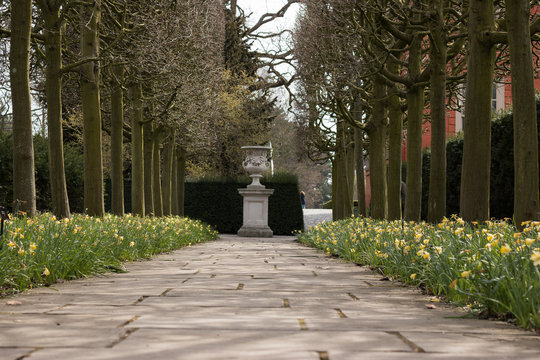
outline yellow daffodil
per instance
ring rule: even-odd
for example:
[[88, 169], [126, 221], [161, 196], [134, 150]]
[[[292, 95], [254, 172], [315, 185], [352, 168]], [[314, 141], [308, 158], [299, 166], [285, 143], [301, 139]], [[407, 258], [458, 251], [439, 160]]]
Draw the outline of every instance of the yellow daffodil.
[[17, 246], [17, 244], [15, 242], [11, 241], [8, 243], [8, 247], [12, 248]]
[[35, 243], [31, 242], [29, 246], [29, 247], [31, 251], [35, 251], [37, 247], [37, 245]]
[[438, 246], [439, 247], [435, 247], [436, 252], [439, 254], [443, 253], [442, 252], [442, 247]]
[[132, 240], [129, 244], [130, 247], [133, 247], [135, 244]]
[[469, 270], [465, 270], [467, 271], [463, 271], [461, 274], [461, 277], [465, 278], [469, 278], [469, 277], [471, 273], [471, 271]]
[[506, 244], [502, 245], [500, 250], [501, 254], [505, 255], [506, 254], [510, 253], [512, 251], [510, 247]]
[[415, 279], [417, 274], [415, 273], [414, 273], [410, 275], [410, 279], [414, 280]]
[[540, 265], [540, 251], [536, 250], [534, 250], [533, 253], [530, 258], [533, 262], [535, 266], [536, 266]]
[[49, 269], [45, 266], [45, 268], [43, 274], [43, 275], [47, 276], [51, 274], [50, 273]]
[[529, 246], [533, 244], [535, 241], [535, 239], [530, 238], [526, 238], [528, 239], [525, 239], [525, 244]]
[[18, 254], [20, 255], [24, 255], [25, 254], [25, 250], [21, 248], [18, 250]]

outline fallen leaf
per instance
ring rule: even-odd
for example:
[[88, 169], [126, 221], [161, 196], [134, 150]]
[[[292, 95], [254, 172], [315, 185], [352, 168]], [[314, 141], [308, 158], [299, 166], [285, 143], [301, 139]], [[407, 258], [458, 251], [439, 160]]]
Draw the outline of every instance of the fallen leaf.
[[437, 307], [435, 305], [431, 304], [425, 304], [425, 307], [428, 309], [436, 309]]
[[22, 302], [15, 300], [10, 300], [6, 302], [7, 305], [12, 306], [18, 306], [22, 305]]

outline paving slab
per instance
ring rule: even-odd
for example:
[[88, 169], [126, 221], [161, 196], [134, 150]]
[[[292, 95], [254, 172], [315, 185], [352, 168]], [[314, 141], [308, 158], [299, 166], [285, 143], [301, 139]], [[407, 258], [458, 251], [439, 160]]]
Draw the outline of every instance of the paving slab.
[[347, 359], [419, 359], [434, 360], [457, 359], [540, 359], [540, 336], [503, 322], [472, 319], [462, 310], [446, 304], [430, 302], [433, 298], [396, 282], [391, 282], [366, 268], [342, 261], [301, 245], [292, 236], [261, 239], [222, 235], [219, 240], [186, 248], [156, 257], [150, 261], [136, 261], [125, 265], [127, 272], [61, 283], [0, 300], [0, 360], [77, 359], [81, 360], [136, 359], [292, 359], [296, 360]]

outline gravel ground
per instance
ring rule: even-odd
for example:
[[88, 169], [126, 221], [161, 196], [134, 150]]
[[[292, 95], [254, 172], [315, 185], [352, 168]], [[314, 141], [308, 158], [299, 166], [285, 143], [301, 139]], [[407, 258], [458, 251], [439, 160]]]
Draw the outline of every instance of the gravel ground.
[[332, 209], [304, 209], [303, 212], [304, 220], [304, 224], [305, 230], [308, 230], [310, 226], [314, 226], [322, 222], [332, 221]]

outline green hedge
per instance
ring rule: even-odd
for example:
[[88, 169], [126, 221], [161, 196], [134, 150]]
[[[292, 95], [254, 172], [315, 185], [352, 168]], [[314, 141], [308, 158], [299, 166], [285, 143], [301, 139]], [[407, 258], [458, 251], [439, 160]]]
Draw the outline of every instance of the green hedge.
[[[238, 192], [238, 188], [245, 188], [250, 182], [249, 178], [236, 179], [232, 178], [214, 178], [186, 182], [184, 210], [187, 217], [201, 220], [208, 224], [215, 226], [220, 233], [236, 233], [242, 225], [243, 219], [243, 202], [242, 197]], [[297, 178], [293, 175], [280, 173], [268, 178], [264, 178], [260, 181], [269, 189], [274, 189], [274, 193], [269, 197], [269, 213], [268, 217], [269, 226], [273, 231], [274, 235], [289, 235], [296, 230], [303, 230], [303, 217]]]
[[[499, 219], [513, 218], [514, 176], [513, 139], [513, 112], [508, 112], [497, 116], [492, 120], [491, 131], [491, 159], [490, 182], [490, 217]], [[460, 200], [461, 169], [463, 150], [463, 135], [461, 134], [448, 141], [446, 145], [447, 159], [447, 216], [454, 214], [459, 214]], [[429, 193], [429, 165], [430, 155], [429, 150], [424, 153], [423, 162], [423, 190], [422, 218], [427, 219], [427, 201]], [[537, 101], [537, 117], [539, 133], [538, 137], [540, 146], [540, 102]]]
[[[83, 151], [82, 146], [72, 143], [66, 143], [64, 146], [64, 162], [66, 177], [66, 184], [71, 212], [83, 212], [84, 208], [83, 175]], [[50, 181], [48, 159], [48, 143], [47, 139], [39, 135], [33, 135], [36, 194], [36, 204], [39, 211], [48, 211], [52, 210], [52, 204], [50, 188]], [[13, 186], [12, 182], [13, 170], [13, 143], [12, 134], [0, 131], [0, 205], [5, 206], [11, 211], [13, 203]]]
[[[490, 216], [498, 219], [509, 218], [513, 217], [514, 166], [513, 161], [513, 112], [508, 112], [497, 116], [492, 120], [491, 133], [491, 167], [490, 190]], [[446, 206], [446, 213], [449, 218], [453, 214], [459, 214], [460, 206], [460, 191], [463, 148], [463, 134], [459, 134], [447, 141], [446, 148], [447, 161]], [[422, 205], [421, 216], [423, 220], [427, 220], [427, 210], [429, 191], [429, 179], [431, 152], [429, 148], [423, 151], [422, 176]], [[539, 134], [539, 149], [540, 147], [540, 102], [537, 102], [537, 115]], [[406, 182], [406, 163], [403, 163], [402, 179]], [[331, 200], [323, 204], [323, 208], [332, 209], [332, 204]]]

